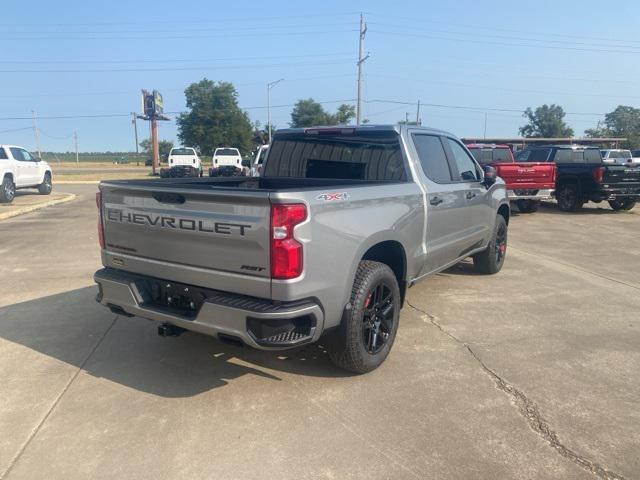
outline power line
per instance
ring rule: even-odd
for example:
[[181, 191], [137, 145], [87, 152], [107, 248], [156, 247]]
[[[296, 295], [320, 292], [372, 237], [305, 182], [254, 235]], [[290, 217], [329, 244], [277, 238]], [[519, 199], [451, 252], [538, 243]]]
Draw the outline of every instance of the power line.
[[0, 41], [19, 40], [17, 41], [34, 40], [45, 40], [49, 41], [56, 40], [165, 40], [188, 39], [225, 38], [233, 39], [239, 37], [253, 37], [257, 36], [261, 37], [270, 36], [296, 36], [321, 35], [333, 33], [349, 33], [358, 31], [353, 29], [331, 30], [322, 30], [314, 31], [306, 29], [304, 31], [298, 32], [262, 32], [240, 33], [228, 33], [205, 35], [174, 35], [126, 36], [122, 35], [114, 36], [34, 36], [0, 37]]
[[[53, 97], [69, 97], [92, 96], [121, 95], [140, 95], [138, 90], [132, 91], [113, 91], [91, 92], [83, 92], [63, 93], [59, 92], [51, 93], [35, 93], [15, 95], [0, 95], [0, 98], [11, 99], [42, 97], [46, 98]], [[336, 78], [355, 77], [354, 73], [342, 74], [320, 75], [305, 77], [288, 78], [287, 81], [289, 83], [301, 81], [320, 80], [330, 78]], [[257, 82], [238, 83], [234, 83], [234, 86], [238, 87], [258, 85], [262, 85], [264, 82], [255, 81]], [[173, 89], [163, 88], [158, 88], [162, 92], [184, 92], [184, 88]]]
[[[172, 25], [184, 23], [188, 24], [205, 23], [219, 24], [229, 22], [238, 21], [242, 22], [255, 21], [262, 23], [266, 21], [278, 19], [288, 19], [318, 17], [330, 17], [356, 15], [360, 13], [359, 11], [333, 12], [322, 13], [314, 12], [295, 15], [266, 15], [251, 17], [246, 16], [238, 17], [222, 17], [214, 19], [191, 18], [191, 19], [175, 19], [170, 20], [145, 18], [146, 21], [153, 24], [170, 24]], [[85, 27], [91, 25], [97, 26], [101, 25], [105, 26], [110, 25], [139, 25], [140, 21], [134, 21], [90, 22], [84, 21], [80, 23], [68, 22], [25, 22], [20, 19], [20, 26], [28, 25], [39, 26], [43, 25], [50, 26], [80, 26]], [[12, 21], [5, 17], [5, 21]]]
[[593, 97], [614, 98], [619, 98], [640, 99], [640, 96], [620, 95], [596, 93], [559, 92], [523, 89], [517, 89], [494, 86], [490, 86], [474, 84], [468, 84], [445, 81], [431, 80], [424, 80], [420, 78], [411, 78], [382, 74], [370, 74], [371, 77], [386, 78], [428, 84], [444, 84], [450, 86], [456, 86], [468, 88], [473, 88], [487, 90], [493, 90], [517, 92], [542, 94], [547, 95], [558, 95], [581, 96]]
[[377, 30], [373, 29], [373, 33], [380, 33], [386, 35], [391, 35], [407, 37], [415, 37], [466, 43], [496, 45], [514, 47], [520, 47], [546, 49], [574, 51], [594, 52], [607, 53], [623, 53], [640, 54], [640, 51], [639, 51], [604, 49], [597, 49], [574, 47], [566, 47], [547, 45], [540, 45], [520, 43], [502, 42], [483, 40], [476, 38], [453, 38], [433, 35], [404, 32], [396, 32]]
[[367, 12], [368, 14], [373, 16], [384, 17], [385, 19], [400, 20], [404, 22], [411, 22], [423, 24], [427, 23], [440, 25], [444, 24], [467, 28], [479, 29], [495, 31], [512, 32], [510, 33], [527, 34], [541, 36], [548, 35], [563, 38], [569, 38], [593, 40], [616, 41], [630, 43], [640, 43], [640, 40], [634, 39], [622, 39], [618, 38], [563, 34], [550, 32], [531, 31], [502, 28], [494, 25], [469, 24], [453, 23], [449, 19], [437, 20], [412, 17], [406, 17], [390, 16], [386, 14]]
[[314, 66], [336, 65], [352, 63], [352, 60], [343, 60], [339, 61], [317, 62], [297, 62], [291, 63], [269, 64], [235, 65], [213, 65], [201, 66], [179, 67], [172, 66], [153, 68], [110, 68], [88, 69], [6, 69], [0, 70], [0, 73], [102, 73], [111, 72], [109, 73], [144, 72], [179, 71], [195, 71], [211, 69], [222, 70], [248, 69], [281, 67]]
[[150, 63], [175, 63], [229, 61], [244, 60], [255, 60], [274, 59], [297, 58], [332, 57], [345, 57], [343, 56], [353, 57], [352, 52], [332, 52], [330, 53], [320, 53], [314, 54], [292, 55], [258, 56], [240, 57], [232, 57], [184, 59], [146, 59], [124, 60], [63, 60], [59, 59], [55, 60], [3, 60], [2, 64], [99, 64], [127, 64]]
[[[541, 38], [535, 38], [507, 35], [483, 33], [484, 37], [532, 42], [554, 43], [561, 44], [582, 46], [605, 47], [639, 49], [640, 45], [613, 44], [609, 44], [586, 42], [581, 42], [566, 40], [560, 40]], [[432, 32], [457, 35], [478, 37], [476, 33], [469, 33], [469, 31], [462, 31], [435, 29], [429, 28], [427, 31]], [[380, 25], [393, 28], [398, 28], [405, 32], [409, 27], [409, 29], [425, 31], [422, 28], [404, 25], [397, 25], [380, 22], [369, 22], [373, 25]]]
[[33, 127], [29, 126], [29, 127], [16, 128], [3, 130], [0, 130], [0, 134], [1, 133], [17, 132], [20, 131], [33, 130]]

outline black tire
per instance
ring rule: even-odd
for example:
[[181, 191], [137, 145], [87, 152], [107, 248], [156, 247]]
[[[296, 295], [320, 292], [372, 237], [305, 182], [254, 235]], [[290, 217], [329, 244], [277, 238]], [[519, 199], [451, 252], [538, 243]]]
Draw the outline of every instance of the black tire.
[[343, 369], [359, 374], [372, 371], [381, 365], [389, 354], [397, 333], [401, 303], [400, 291], [397, 280], [392, 270], [385, 264], [369, 260], [360, 262], [352, 289], [350, 304], [351, 308], [346, 310], [340, 326], [330, 336], [327, 349], [332, 362]]
[[11, 203], [15, 197], [15, 192], [16, 190], [15, 185], [12, 179], [9, 175], [6, 175], [3, 180], [2, 184], [0, 186], [0, 203]]
[[535, 200], [518, 200], [516, 203], [520, 212], [523, 213], [533, 213], [537, 211], [540, 204], [540, 202]]
[[508, 230], [506, 220], [501, 214], [497, 215], [493, 234], [488, 246], [485, 250], [473, 256], [474, 269], [478, 272], [484, 274], [494, 274], [500, 271], [503, 265], [506, 256], [507, 242], [507, 234]]
[[629, 199], [625, 199], [623, 200], [611, 200], [608, 202], [613, 210], [615, 211], [626, 210], [630, 210], [635, 206], [636, 202], [637, 201]]
[[584, 202], [580, 197], [580, 193], [576, 184], [563, 184], [556, 192], [556, 197], [560, 211], [571, 212], [576, 212], [583, 206]]
[[51, 173], [46, 171], [43, 181], [39, 186], [38, 184], [38, 190], [39, 194], [44, 195], [48, 195], [51, 193], [52, 189], [52, 182]]

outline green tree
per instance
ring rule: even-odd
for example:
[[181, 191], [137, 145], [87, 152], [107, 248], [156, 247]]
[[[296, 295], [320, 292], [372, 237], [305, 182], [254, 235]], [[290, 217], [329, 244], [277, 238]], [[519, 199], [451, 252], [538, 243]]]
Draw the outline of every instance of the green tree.
[[355, 117], [355, 107], [351, 105], [341, 104], [338, 108], [335, 114], [331, 114], [324, 109], [321, 104], [315, 101], [311, 98], [298, 100], [291, 113], [291, 119], [290, 126], [296, 128], [324, 125], [347, 124], [351, 119]]
[[212, 155], [215, 148], [226, 146], [238, 148], [244, 156], [251, 151], [252, 141], [252, 125], [246, 112], [242, 111], [238, 105], [238, 93], [231, 82], [214, 82], [205, 78], [199, 82], [191, 84], [185, 89], [186, 105], [189, 111], [180, 115], [177, 119], [178, 131], [178, 138], [186, 146], [196, 147], [203, 155]]
[[351, 119], [355, 118], [356, 114], [354, 105], [342, 104], [338, 107], [337, 111], [333, 117], [335, 121], [332, 123], [341, 124], [348, 124]]
[[553, 104], [549, 105], [544, 104], [533, 111], [530, 107], [526, 109], [522, 117], [528, 118], [528, 123], [519, 129], [519, 133], [526, 137], [572, 137], [574, 133], [573, 129], [564, 122], [565, 113], [561, 106]]
[[619, 105], [615, 110], [605, 115], [604, 126], [599, 125], [595, 128], [586, 130], [585, 135], [592, 137], [626, 137], [627, 141], [621, 143], [621, 148], [637, 148], [640, 144], [640, 109], [629, 106]]
[[[158, 142], [159, 154], [161, 159], [166, 158], [173, 147], [173, 142], [166, 140], [159, 140]], [[149, 139], [145, 139], [139, 144], [142, 149], [144, 153], [151, 155], [152, 153], [151, 142]]]

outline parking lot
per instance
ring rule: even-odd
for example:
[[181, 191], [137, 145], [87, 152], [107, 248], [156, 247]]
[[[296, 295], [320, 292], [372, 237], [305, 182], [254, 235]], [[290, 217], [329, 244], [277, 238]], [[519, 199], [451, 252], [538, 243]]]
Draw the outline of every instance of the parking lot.
[[73, 201], [0, 222], [0, 376], [3, 380], [0, 410], [0, 479], [66, 478], [213, 478], [217, 479], [478, 478], [637, 478], [640, 471], [640, 241], [640, 206], [628, 212], [614, 212], [605, 204], [588, 204], [579, 214], [560, 213], [554, 203], [545, 204], [535, 215], [513, 215], [510, 222], [508, 256], [503, 270], [495, 276], [478, 276], [464, 263], [410, 288], [394, 348], [384, 365], [368, 375], [351, 376], [333, 366], [319, 345], [283, 356], [226, 346], [209, 337], [190, 333], [171, 339], [157, 337], [156, 324], [140, 318], [120, 318], [96, 303], [92, 274], [100, 265], [96, 226], [95, 185], [65, 185], [57, 188], [76, 195]]

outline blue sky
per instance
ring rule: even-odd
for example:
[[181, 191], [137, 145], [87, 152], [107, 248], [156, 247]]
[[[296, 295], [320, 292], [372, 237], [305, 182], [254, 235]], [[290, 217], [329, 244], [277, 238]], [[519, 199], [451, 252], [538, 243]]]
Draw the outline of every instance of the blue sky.
[[[372, 55], [365, 65], [364, 116], [374, 123], [388, 123], [415, 116], [415, 106], [389, 102], [424, 102], [420, 113], [424, 124], [446, 129], [460, 136], [483, 135], [486, 112], [488, 136], [515, 135], [523, 120], [517, 111], [545, 103], [558, 103], [571, 113], [596, 114], [610, 111], [620, 104], [639, 106], [640, 42], [636, 28], [640, 14], [640, 1], [618, 1], [610, 8], [603, 2], [515, 2], [353, 1], [294, 2], [218, 1], [38, 1], [8, 1], [2, 3], [3, 30], [0, 34], [0, 99], [3, 106], [0, 116], [0, 142], [20, 144], [33, 149], [35, 142], [30, 119], [32, 109], [38, 113], [42, 150], [66, 151], [73, 149], [72, 133], [77, 130], [81, 151], [134, 150], [133, 129], [127, 113], [140, 110], [140, 88], [157, 89], [163, 93], [167, 112], [184, 110], [184, 87], [203, 78], [232, 81], [238, 89], [240, 106], [247, 108], [251, 119], [266, 123], [266, 82], [285, 78], [272, 92], [272, 121], [281, 128], [289, 125], [291, 106], [297, 99], [311, 97], [319, 101], [349, 101], [356, 97], [357, 13], [363, 10], [368, 26], [365, 49]], [[603, 117], [571, 114], [566, 119], [579, 135]], [[175, 122], [164, 122], [159, 137], [174, 140], [176, 136]], [[109, 117], [47, 119], [47, 116], [114, 115]], [[140, 140], [148, 136], [148, 125], [139, 122]], [[340, 102], [324, 104], [331, 111]]]

